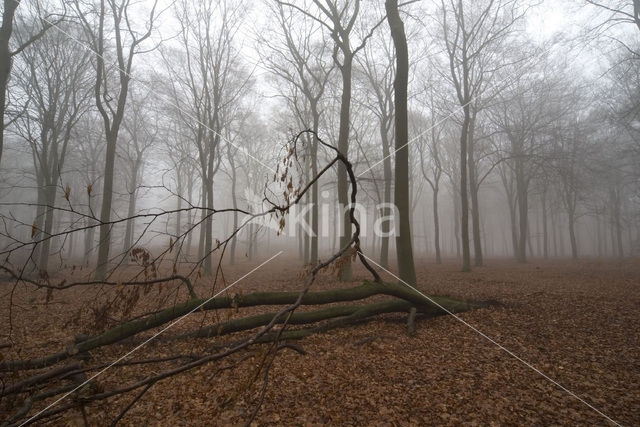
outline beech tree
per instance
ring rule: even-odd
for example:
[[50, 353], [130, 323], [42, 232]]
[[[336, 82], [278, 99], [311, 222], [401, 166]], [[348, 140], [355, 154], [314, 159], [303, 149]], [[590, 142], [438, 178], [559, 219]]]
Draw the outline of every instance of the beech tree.
[[425, 124], [425, 128], [421, 127], [415, 131], [420, 135], [419, 144], [420, 169], [422, 176], [426, 181], [430, 187], [432, 192], [432, 205], [434, 232], [433, 238], [436, 264], [441, 264], [442, 260], [440, 242], [439, 198], [441, 186], [441, 180], [443, 173], [442, 155], [443, 135], [444, 126], [438, 124], [439, 120], [434, 99], [434, 90], [433, 85], [426, 90], [430, 109], [429, 119]]
[[[360, 14], [361, 0], [347, 0], [343, 2], [331, 0], [311, 0], [316, 10], [306, 9], [291, 3], [280, 1], [284, 5], [294, 8], [320, 24], [330, 35], [334, 43], [333, 62], [341, 73], [342, 83], [339, 122], [339, 130], [337, 147], [345, 156], [349, 156], [350, 116], [352, 96], [352, 73], [354, 57], [358, 52], [364, 48], [368, 40], [376, 29], [383, 21], [377, 23], [362, 37], [356, 43], [352, 43], [355, 27]], [[340, 246], [344, 247], [348, 242], [351, 234], [351, 225], [348, 219], [348, 182], [346, 170], [343, 165], [338, 164], [338, 197], [339, 209], [343, 212], [342, 229], [340, 236]], [[349, 282], [352, 278], [350, 259], [346, 256], [343, 261], [341, 279]]]
[[396, 237], [396, 246], [399, 277], [410, 285], [416, 285], [416, 276], [413, 255], [410, 220], [411, 212], [409, 196], [409, 159], [408, 136], [408, 89], [409, 57], [406, 37], [403, 23], [399, 13], [397, 0], [386, 0], [385, 5], [388, 22], [395, 47], [397, 64], [394, 85], [395, 127], [395, 151], [394, 200], [399, 212], [399, 233]]
[[[103, 122], [106, 140], [105, 163], [100, 219], [98, 256], [95, 274], [96, 279], [101, 280], [106, 278], [111, 244], [111, 228], [109, 224], [111, 219], [114, 181], [114, 171], [118, 136], [125, 112], [134, 58], [142, 52], [142, 45], [151, 35], [156, 17], [156, 0], [150, 9], [144, 29], [140, 32], [132, 27], [134, 21], [131, 3], [126, 0], [101, 0], [95, 5], [89, 5], [78, 0], [74, 0], [75, 11], [83, 27], [88, 44], [94, 53], [93, 62], [95, 73], [94, 100]], [[106, 52], [113, 52], [115, 56], [113, 63], [106, 63], [112, 57]], [[115, 79], [110, 73], [115, 68], [117, 75]], [[114, 46], [109, 45], [110, 40], [114, 40]]]
[[40, 39], [51, 27], [61, 22], [64, 18], [64, 13], [44, 13], [41, 2], [35, 2], [31, 5], [31, 9], [23, 14], [23, 18], [19, 25], [26, 26], [31, 26], [29, 21], [33, 20], [38, 23], [33, 27], [29, 33], [21, 32], [21, 37], [16, 43], [15, 47], [11, 45], [12, 37], [14, 33], [14, 26], [16, 19], [16, 13], [22, 0], [3, 0], [2, 21], [0, 28], [0, 162], [2, 158], [4, 143], [5, 118], [7, 98], [7, 90], [13, 62], [15, 57], [36, 41]]
[[[394, 144], [394, 107], [393, 88], [396, 66], [396, 61], [392, 38], [382, 32], [378, 37], [374, 37], [363, 50], [363, 54], [357, 57], [357, 63], [366, 80], [365, 98], [363, 102], [366, 106], [377, 118], [381, 145], [381, 151], [383, 167], [383, 194], [378, 202], [388, 204], [392, 203], [393, 174], [391, 148]], [[389, 221], [384, 221], [381, 225], [381, 233], [380, 262], [382, 266], [388, 267], [389, 249]], [[387, 207], [378, 212], [385, 217], [392, 214]], [[368, 166], [376, 185], [377, 183], [373, 168]]]
[[189, 2], [183, 1], [175, 6], [175, 12], [180, 24], [179, 44], [184, 48], [180, 55], [174, 50], [166, 50], [163, 54], [170, 78], [172, 100], [180, 117], [190, 129], [193, 142], [197, 148], [200, 173], [202, 184], [202, 203], [198, 257], [203, 263], [205, 276], [213, 273], [213, 263], [211, 256], [213, 249], [213, 217], [210, 212], [214, 209], [214, 178], [220, 167], [222, 158], [221, 151], [223, 147], [225, 127], [229, 125], [231, 118], [229, 114], [224, 114], [225, 106], [238, 102], [245, 92], [249, 79], [242, 71], [234, 38], [242, 21], [243, 5], [229, 2], [218, 3], [211, 0], [193, 5]]
[[145, 154], [156, 143], [159, 130], [159, 112], [147, 107], [154, 102], [151, 93], [144, 94], [132, 88], [127, 116], [123, 121], [123, 127], [125, 131], [126, 137], [121, 139], [122, 143], [117, 153], [120, 157], [124, 166], [126, 179], [125, 188], [128, 198], [127, 218], [132, 218], [126, 222], [123, 246], [123, 254], [126, 263], [129, 252], [133, 246], [135, 227], [136, 204], [144, 171]]
[[[54, 214], [58, 196], [62, 194], [69, 201], [71, 189], [68, 182], [63, 183], [62, 174], [66, 169], [67, 155], [75, 127], [89, 106], [91, 87], [89, 79], [90, 53], [60, 31], [51, 31], [41, 37], [39, 41], [23, 51], [19, 67], [23, 73], [16, 79], [20, 89], [25, 95], [25, 112], [16, 123], [17, 131], [27, 142], [31, 148], [38, 189], [36, 214], [34, 220], [34, 227], [38, 230], [33, 237], [43, 240], [37, 259], [38, 268], [42, 274], [47, 274], [50, 250], [52, 242], [50, 238], [54, 227]], [[65, 32], [77, 32], [77, 28], [72, 25], [64, 25]]]
[[[312, 129], [317, 136], [324, 111], [323, 100], [328, 82], [334, 67], [328, 60], [330, 49], [323, 37], [318, 37], [314, 34], [323, 27], [316, 21], [296, 10], [276, 1], [271, 10], [278, 23], [278, 30], [273, 32], [282, 41], [269, 40], [270, 34], [259, 42], [268, 47], [271, 53], [263, 58], [268, 69], [287, 84], [295, 87], [292, 93], [286, 94], [287, 102], [303, 128]], [[311, 226], [310, 247], [304, 247], [304, 262], [314, 265], [318, 262], [318, 228], [319, 224], [318, 195], [318, 184], [314, 183], [311, 193]], [[311, 162], [311, 176], [317, 175], [318, 153], [318, 142], [314, 139], [309, 146]], [[296, 94], [302, 94], [301, 100]], [[308, 118], [304, 111], [308, 111]]]
[[471, 203], [475, 266], [483, 265], [477, 185], [478, 176], [475, 167], [473, 137], [478, 113], [484, 108], [484, 102], [488, 95], [491, 80], [504, 63], [501, 57], [501, 48], [524, 15], [514, 0], [488, 0], [477, 3], [468, 3], [463, 0], [441, 0], [438, 21], [449, 65], [449, 79], [455, 91], [456, 97], [463, 115], [460, 137], [460, 181], [461, 215], [462, 271], [471, 271], [469, 228], [469, 190], [471, 190]]

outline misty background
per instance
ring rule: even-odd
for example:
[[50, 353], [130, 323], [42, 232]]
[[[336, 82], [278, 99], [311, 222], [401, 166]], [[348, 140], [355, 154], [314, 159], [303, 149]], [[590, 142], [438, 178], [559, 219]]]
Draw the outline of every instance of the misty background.
[[[112, 265], [128, 261], [133, 247], [159, 251], [177, 245], [171, 256], [180, 263], [210, 262], [210, 254], [245, 222], [241, 212], [208, 214], [228, 207], [255, 213], [265, 208], [264, 194], [277, 199], [287, 183], [277, 183], [290, 138], [301, 130], [312, 129], [326, 142], [338, 146], [341, 109], [345, 98], [345, 68], [350, 64], [349, 158], [357, 175], [363, 250], [384, 265], [394, 260], [395, 241], [375, 233], [374, 224], [388, 212], [378, 206], [393, 201], [394, 112], [393, 107], [394, 52], [391, 36], [383, 25], [384, 5], [381, 1], [331, 2], [347, 35], [333, 33], [327, 13], [312, 1], [177, 1], [101, 2], [75, 0], [70, 2], [22, 2], [17, 10], [10, 43], [11, 71], [7, 83], [0, 179], [0, 243], [7, 265], [24, 265], [27, 271], [45, 272], [67, 264], [95, 265], [106, 238], [111, 242], [105, 253]], [[532, 257], [636, 257], [640, 248], [640, 32], [632, 2], [600, 2], [605, 8], [582, 1], [482, 1], [416, 1], [400, 6], [409, 46], [409, 191], [411, 227], [413, 252], [432, 261], [462, 256], [460, 142], [465, 127], [468, 145], [469, 242], [474, 265], [482, 265], [484, 257], [512, 257], [523, 262]], [[320, 178], [316, 193], [306, 193], [304, 203], [316, 206], [301, 217], [318, 234], [316, 240], [297, 227], [280, 230], [258, 221], [247, 224], [228, 243], [225, 262], [234, 263], [285, 248], [298, 254], [301, 263], [311, 263], [339, 249], [341, 231], [336, 172]], [[307, 183], [334, 155], [309, 139], [297, 180]], [[352, 58], [339, 44], [349, 39]]]

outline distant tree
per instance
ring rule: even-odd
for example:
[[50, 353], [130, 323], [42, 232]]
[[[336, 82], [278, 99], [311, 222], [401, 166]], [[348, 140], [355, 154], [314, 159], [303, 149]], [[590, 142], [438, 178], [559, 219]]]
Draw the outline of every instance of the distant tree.
[[250, 79], [242, 69], [235, 39], [244, 11], [243, 3], [207, 1], [195, 3], [184, 1], [177, 3], [174, 10], [180, 26], [178, 42], [184, 51], [164, 50], [163, 54], [170, 79], [172, 102], [176, 108], [176, 113], [190, 130], [192, 142], [197, 148], [200, 177], [202, 181], [202, 203], [198, 257], [202, 261], [205, 275], [211, 275], [213, 271], [213, 217], [211, 213], [214, 207], [214, 178], [221, 166], [224, 130], [232, 118], [230, 114], [224, 114], [224, 110], [230, 110], [227, 106], [238, 102], [243, 97]]
[[[327, 60], [331, 50], [323, 38], [318, 38], [316, 34], [321, 28], [317, 21], [276, 1], [271, 10], [278, 23], [278, 28], [274, 31], [279, 40], [268, 35], [261, 40], [261, 44], [267, 46], [270, 52], [263, 57], [267, 68], [284, 82], [295, 87], [289, 94], [284, 94], [291, 109], [296, 111], [296, 116], [303, 127], [314, 131], [309, 147], [311, 162], [311, 176], [317, 175], [318, 153], [317, 134], [319, 130], [321, 117], [324, 112], [323, 99], [334, 65]], [[311, 229], [310, 248], [306, 247], [303, 252], [308, 255], [304, 257], [304, 262], [314, 265], [318, 262], [318, 234], [319, 228], [318, 183], [313, 183], [311, 195]]]
[[517, 28], [517, 23], [521, 21], [524, 13], [515, 0], [484, 0], [480, 2], [469, 2], [462, 0], [441, 1], [438, 19], [441, 33], [449, 63], [449, 79], [455, 91], [458, 103], [463, 113], [463, 118], [460, 136], [460, 185], [461, 207], [461, 233], [463, 260], [462, 271], [471, 271], [469, 232], [469, 190], [471, 190], [473, 236], [475, 265], [479, 266], [483, 264], [477, 184], [478, 177], [475, 167], [473, 138], [477, 116], [484, 106], [491, 80], [505, 63], [502, 53], [502, 49], [508, 38]]
[[61, 22], [64, 18], [64, 13], [55, 13], [44, 14], [41, 6], [41, 2], [34, 2], [31, 11], [32, 15], [24, 21], [31, 20], [37, 21], [37, 25], [34, 26], [28, 34], [26, 31], [20, 31], [21, 35], [16, 47], [12, 48], [11, 43], [17, 10], [22, 0], [3, 0], [2, 21], [0, 28], [0, 162], [2, 158], [4, 143], [5, 118], [7, 97], [6, 98], [9, 79], [14, 58], [22, 52], [33, 43], [39, 39], [53, 26]]
[[[67, 156], [74, 129], [81, 117], [88, 109], [92, 89], [89, 72], [90, 66], [90, 53], [60, 31], [52, 31], [44, 35], [35, 43], [23, 51], [20, 67], [22, 72], [16, 79], [21, 91], [25, 94], [25, 112], [16, 123], [17, 131], [28, 143], [31, 148], [38, 187], [37, 206], [34, 226], [39, 230], [33, 237], [43, 240], [37, 255], [39, 269], [43, 274], [47, 272], [50, 250], [52, 242], [50, 238], [54, 227], [54, 213], [59, 202], [56, 198], [61, 194], [69, 201], [71, 187], [61, 181], [62, 174], [66, 167]], [[64, 25], [64, 32], [77, 32], [78, 28], [71, 25]]]
[[[360, 70], [366, 80], [364, 102], [367, 109], [373, 113], [377, 119], [382, 151], [381, 152], [383, 167], [383, 194], [380, 203], [388, 204], [392, 203], [393, 174], [391, 149], [394, 141], [394, 109], [393, 88], [396, 66], [396, 61], [393, 40], [384, 31], [377, 37], [373, 37], [371, 41], [363, 50], [363, 54], [356, 58]], [[388, 267], [389, 251], [389, 235], [390, 225], [389, 220], [381, 223], [381, 233], [380, 262], [382, 266]], [[392, 214], [387, 207], [380, 211], [380, 215], [387, 216]]]
[[444, 127], [439, 123], [439, 119], [436, 115], [437, 111], [434, 98], [434, 87], [430, 86], [426, 91], [429, 105], [430, 114], [428, 120], [425, 124], [425, 129], [420, 129], [416, 132], [421, 135], [419, 139], [420, 170], [423, 177], [430, 187], [432, 191], [432, 206], [434, 229], [434, 242], [435, 258], [436, 264], [441, 264], [440, 229], [439, 204], [439, 198], [441, 187], [441, 180], [443, 173], [443, 168], [441, 151], [443, 147], [442, 135]]
[[562, 98], [574, 99], [569, 92], [566, 80], [553, 75], [553, 70], [549, 69], [544, 73], [532, 65], [498, 95], [489, 112], [490, 119], [496, 131], [504, 135], [506, 147], [498, 147], [497, 151], [505, 161], [500, 170], [508, 201], [511, 221], [512, 239], [514, 243], [514, 256], [520, 262], [526, 262], [526, 253], [528, 241], [529, 219], [529, 197], [532, 182], [539, 173], [544, 173], [545, 149], [549, 143], [550, 128], [554, 121], [560, 120], [571, 108], [571, 103]]
[[123, 246], [123, 254], [126, 258], [133, 245], [135, 226], [136, 203], [139, 193], [139, 188], [144, 172], [145, 154], [156, 143], [159, 130], [159, 112], [151, 107], [154, 103], [152, 93], [141, 93], [132, 86], [128, 111], [122, 125], [125, 131], [125, 138], [121, 138], [122, 142], [117, 153], [121, 159], [125, 173], [125, 187], [128, 198], [127, 218]]
[[[339, 121], [338, 150], [346, 156], [349, 155], [350, 116], [352, 96], [352, 75], [354, 56], [363, 49], [375, 29], [383, 22], [380, 21], [374, 25], [367, 34], [360, 38], [359, 44], [352, 43], [361, 8], [361, 0], [349, 0], [342, 2], [335, 0], [311, 0], [315, 10], [307, 9], [294, 4], [279, 0], [281, 4], [294, 8], [320, 24], [330, 35], [334, 42], [333, 59], [342, 76], [342, 86]], [[340, 247], [348, 244], [352, 231], [347, 207], [350, 203], [348, 195], [349, 185], [346, 168], [340, 163], [338, 169], [338, 197], [339, 209], [343, 212], [342, 229], [340, 236]], [[341, 274], [341, 281], [352, 281], [352, 270], [349, 256], [345, 256], [343, 260], [343, 266]]]
[[[640, 0], [579, 0], [580, 3], [591, 5], [597, 7], [599, 13], [605, 12], [604, 19], [596, 28], [601, 32], [607, 32], [612, 26], [621, 25], [634, 25], [640, 32]], [[608, 35], [608, 37], [613, 37], [626, 50], [633, 55], [636, 59], [640, 58], [640, 50], [630, 42], [622, 39], [620, 37]]]
[[[106, 142], [106, 151], [101, 210], [100, 215], [100, 232], [97, 265], [95, 272], [96, 279], [102, 280], [106, 277], [111, 245], [111, 220], [116, 152], [119, 131], [124, 118], [134, 58], [142, 52], [142, 45], [151, 35], [156, 16], [156, 8], [157, 0], [152, 4], [144, 29], [140, 32], [132, 27], [134, 20], [132, 14], [134, 9], [128, 0], [101, 0], [93, 6], [79, 0], [74, 0], [74, 7], [94, 55], [95, 80], [94, 101], [104, 123]], [[115, 60], [111, 63], [106, 63], [111, 56], [106, 53], [113, 53]], [[114, 78], [110, 73], [115, 68], [118, 77]], [[109, 44], [113, 40], [113, 47]]]

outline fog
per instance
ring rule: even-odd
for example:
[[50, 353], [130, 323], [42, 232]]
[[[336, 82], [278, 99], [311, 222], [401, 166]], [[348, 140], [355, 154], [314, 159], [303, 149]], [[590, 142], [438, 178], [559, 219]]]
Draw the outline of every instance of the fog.
[[[391, 34], [383, 24], [384, 3], [347, 4], [341, 20], [333, 21], [335, 10], [310, 2], [147, 2], [100, 13], [99, 5], [74, 2], [64, 11], [53, 2], [18, 7], [10, 43], [11, 68], [7, 82], [0, 175], [2, 228], [0, 241], [6, 273], [39, 276], [65, 265], [84, 265], [103, 277], [129, 262], [133, 248], [144, 248], [155, 256], [211, 273], [213, 264], [264, 258], [281, 249], [298, 258], [301, 265], [314, 264], [339, 250], [350, 230], [340, 207], [338, 164], [319, 174], [335, 154], [320, 141], [345, 151], [357, 180], [357, 206], [362, 250], [385, 265], [395, 260], [399, 210], [393, 205], [395, 155], [394, 79], [396, 67]], [[465, 240], [473, 263], [478, 266], [493, 258], [608, 257], [636, 256], [640, 249], [639, 182], [640, 131], [638, 42], [640, 33], [627, 9], [614, 10], [581, 3], [502, 1], [490, 3], [411, 2], [401, 8], [409, 49], [408, 124], [410, 236], [405, 236], [421, 263], [464, 257]], [[467, 233], [462, 230], [461, 177], [461, 134], [466, 133]], [[267, 214], [275, 204], [290, 209], [289, 215]], [[309, 182], [315, 182], [296, 204], [291, 201]], [[296, 135], [305, 129], [317, 132], [300, 134], [293, 158], [290, 151]], [[331, 33], [336, 24], [349, 35]]]

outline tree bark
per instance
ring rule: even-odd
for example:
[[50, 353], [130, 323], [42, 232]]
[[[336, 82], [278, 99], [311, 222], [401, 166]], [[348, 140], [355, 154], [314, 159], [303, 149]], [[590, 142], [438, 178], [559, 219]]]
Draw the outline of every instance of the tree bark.
[[398, 0], [385, 0], [388, 21], [396, 52], [396, 74], [394, 83], [395, 127], [395, 159], [394, 200], [399, 213], [399, 233], [396, 237], [396, 246], [398, 269], [398, 275], [405, 283], [415, 286], [416, 280], [415, 265], [414, 265], [410, 219], [411, 212], [410, 199], [409, 172], [408, 123], [408, 75], [409, 67], [407, 42], [403, 23], [398, 12]]
[[[350, 113], [352, 78], [351, 80], [353, 58], [351, 52], [347, 52], [343, 50], [344, 56], [343, 63], [341, 67], [342, 81], [342, 90], [340, 112], [338, 144], [338, 149], [344, 156], [348, 158], [349, 145]], [[349, 185], [346, 168], [341, 162], [338, 166], [338, 202], [341, 218], [340, 248], [342, 248], [350, 242], [352, 231], [352, 227], [349, 217], [349, 194], [348, 196]], [[343, 262], [340, 277], [341, 281], [351, 281], [353, 277], [350, 254], [346, 254], [343, 258]]]
[[[142, 332], [161, 326], [196, 309], [205, 311], [209, 310], [228, 309], [266, 305], [285, 305], [292, 304], [298, 300], [300, 293], [295, 292], [258, 292], [245, 295], [236, 294], [224, 297], [193, 299], [143, 317], [129, 321], [95, 336], [69, 346], [65, 350], [45, 357], [28, 360], [0, 362], [0, 371], [8, 371], [43, 368], [67, 359], [74, 355], [118, 342]], [[409, 303], [403, 311], [407, 311], [410, 305], [417, 307], [421, 312], [434, 314], [443, 313], [441, 306], [451, 313], [456, 313], [478, 308], [487, 307], [486, 303], [463, 301], [441, 296], [433, 296], [428, 299], [404, 285], [395, 283], [367, 282], [355, 287], [306, 293], [302, 299], [302, 305], [320, 305], [359, 300], [378, 295], [392, 296], [401, 299], [400, 303]], [[318, 314], [298, 313], [303, 316], [318, 316]], [[250, 318], [245, 322], [255, 322], [255, 318]], [[349, 310], [335, 306], [335, 310]], [[391, 303], [398, 305], [397, 300]], [[434, 305], [432, 300], [440, 306]]]
[[16, 10], [20, 1], [12, 0], [4, 0], [3, 20], [0, 29], [0, 163], [2, 158], [4, 138], [4, 130], [5, 124], [4, 120], [6, 105], [6, 97], [7, 87], [12, 65], [12, 53], [9, 44], [13, 28], [13, 21]]

